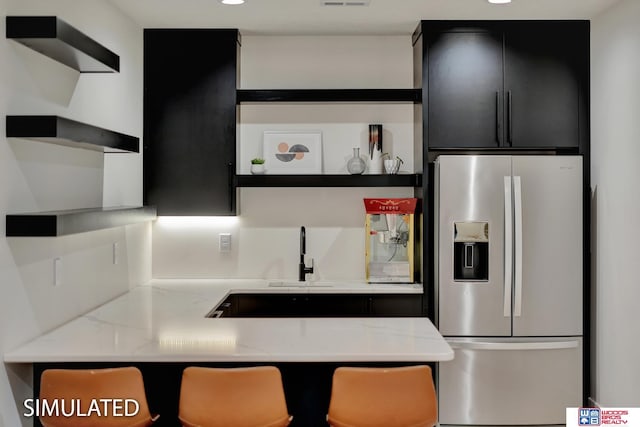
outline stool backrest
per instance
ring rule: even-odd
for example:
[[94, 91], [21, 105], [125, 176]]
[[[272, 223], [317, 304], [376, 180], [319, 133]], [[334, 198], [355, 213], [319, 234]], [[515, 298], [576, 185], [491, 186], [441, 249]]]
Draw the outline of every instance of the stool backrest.
[[378, 368], [340, 367], [334, 372], [328, 418], [329, 424], [334, 427], [433, 427], [437, 421], [437, 400], [430, 367], [421, 365], [395, 368]]
[[[73, 369], [49, 369], [42, 372], [38, 408], [39, 417], [44, 427], [149, 427], [153, 422], [147, 403], [141, 371], [134, 367], [77, 370]], [[45, 400], [47, 406], [42, 406]]]
[[292, 418], [288, 415], [280, 371], [274, 366], [262, 366], [260, 367], [234, 368], [225, 369], [218, 368], [189, 367], [184, 370], [180, 392], [179, 413], [180, 422], [186, 427], [286, 427]]

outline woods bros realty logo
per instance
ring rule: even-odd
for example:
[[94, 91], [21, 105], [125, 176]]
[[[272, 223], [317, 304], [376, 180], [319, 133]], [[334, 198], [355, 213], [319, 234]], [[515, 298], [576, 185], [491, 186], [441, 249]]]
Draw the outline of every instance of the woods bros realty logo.
[[617, 425], [640, 426], [640, 408], [567, 408], [566, 413], [566, 427], [585, 426], [598, 426]]

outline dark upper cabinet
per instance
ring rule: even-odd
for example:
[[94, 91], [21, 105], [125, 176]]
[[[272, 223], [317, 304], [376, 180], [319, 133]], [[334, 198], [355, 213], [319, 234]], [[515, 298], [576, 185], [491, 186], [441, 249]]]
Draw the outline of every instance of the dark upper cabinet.
[[144, 35], [144, 203], [157, 206], [158, 215], [235, 215], [235, 189], [234, 185], [236, 146], [236, 92], [238, 45], [238, 31], [211, 29], [146, 29]]
[[423, 21], [414, 35], [414, 40], [422, 36], [423, 83], [424, 129], [425, 141], [430, 149], [447, 148], [582, 148], [588, 137], [589, 22], [582, 21]]

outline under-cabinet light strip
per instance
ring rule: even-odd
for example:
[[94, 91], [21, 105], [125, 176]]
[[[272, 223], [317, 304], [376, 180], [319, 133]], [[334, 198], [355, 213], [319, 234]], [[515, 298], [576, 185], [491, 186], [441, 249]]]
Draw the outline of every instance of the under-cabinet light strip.
[[187, 227], [226, 227], [235, 225], [239, 222], [239, 218], [236, 216], [158, 216], [156, 225], [174, 228]]

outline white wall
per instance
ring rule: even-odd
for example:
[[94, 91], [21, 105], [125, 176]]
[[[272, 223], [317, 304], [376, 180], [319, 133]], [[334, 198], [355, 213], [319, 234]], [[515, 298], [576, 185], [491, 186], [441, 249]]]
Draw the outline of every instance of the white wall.
[[640, 5], [637, 0], [624, 0], [592, 20], [591, 98], [592, 102], [592, 184], [594, 192], [594, 281], [595, 285], [594, 318], [595, 360], [592, 397], [603, 406], [637, 406], [640, 401], [640, 347], [637, 330], [640, 319], [637, 308], [640, 297], [640, 282], [638, 275], [640, 228], [636, 227], [640, 212], [640, 86]]
[[[75, 317], [149, 279], [151, 272], [150, 250], [151, 225], [136, 225], [56, 238], [6, 238], [4, 216], [9, 213], [117, 205], [140, 205], [142, 198], [142, 154], [125, 154], [109, 155], [26, 140], [5, 138], [5, 116], [17, 114], [46, 114], [57, 115], [137, 136], [142, 136], [142, 29], [105, 0], [0, 0], [0, 35], [5, 33], [5, 15], [56, 15], [121, 56], [121, 72], [112, 74], [82, 74], [4, 37], [0, 40], [0, 354]], [[0, 426], [31, 425], [31, 420], [19, 420], [22, 399], [30, 393], [30, 368], [20, 365], [4, 365], [0, 370]], [[53, 287], [53, 258], [62, 260], [61, 282], [59, 286]], [[119, 243], [120, 263], [112, 265], [112, 243]]]
[[[230, 220], [226, 218], [197, 220], [190, 218], [157, 221], [153, 230], [153, 277], [209, 277], [296, 278], [299, 258], [299, 226], [307, 226], [307, 258], [315, 258], [316, 272], [312, 279], [341, 279], [364, 280], [364, 212], [363, 197], [413, 197], [413, 188], [241, 188], [239, 192], [239, 217]], [[369, 37], [353, 36], [246, 36], [242, 38], [240, 88], [412, 88], [412, 49], [410, 36]], [[250, 159], [262, 155], [262, 133], [266, 130], [321, 130], [323, 137], [323, 160], [324, 174], [345, 174], [347, 161], [352, 153], [352, 147], [360, 147], [362, 155], [367, 151], [368, 123], [382, 123], [384, 131], [383, 150], [404, 159], [403, 172], [413, 172], [413, 104], [310, 103], [243, 105], [240, 110], [238, 153], [238, 173], [249, 174]], [[218, 253], [218, 236], [219, 232], [232, 232], [233, 248], [231, 253]]]

